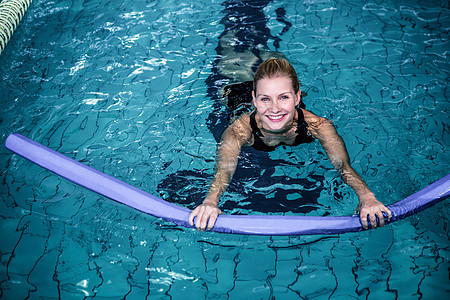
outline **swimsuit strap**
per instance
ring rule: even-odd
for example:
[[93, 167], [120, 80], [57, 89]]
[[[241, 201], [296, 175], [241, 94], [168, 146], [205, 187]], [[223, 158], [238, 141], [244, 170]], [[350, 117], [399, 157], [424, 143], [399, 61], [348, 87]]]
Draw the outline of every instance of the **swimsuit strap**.
[[296, 109], [298, 114], [297, 127], [296, 133], [297, 132], [298, 132], [303, 129], [303, 128], [307, 126], [307, 124], [304, 118], [304, 116], [302, 111], [303, 110], [297, 107]]
[[251, 113], [250, 118], [250, 123], [252, 130], [253, 134], [256, 136], [260, 137], [264, 137], [264, 136], [257, 125], [255, 117], [256, 113], [256, 110], [255, 110]]
[[294, 145], [298, 145], [304, 143], [309, 143], [313, 141], [314, 141], [314, 139], [307, 130], [308, 125], [306, 121], [305, 120], [303, 112], [301, 108], [297, 107], [298, 117], [298, 122], [297, 126], [296, 133], [298, 133], [295, 140]]
[[[262, 139], [264, 136], [258, 126], [255, 118], [256, 114], [256, 109], [250, 114], [250, 123], [253, 135], [254, 135], [254, 144], [251, 146], [257, 150], [269, 152], [275, 150], [277, 146], [284, 145], [286, 144], [282, 143], [275, 146], [270, 146], [264, 143]], [[289, 146], [296, 146], [303, 143], [310, 143], [315, 139], [308, 133], [307, 128], [308, 125], [304, 119], [304, 115], [301, 108], [297, 107], [296, 109], [298, 113], [298, 118], [297, 123], [296, 133], [298, 133], [295, 139], [294, 144]]]
[[252, 147], [257, 150], [268, 152], [274, 151], [276, 148], [276, 146], [270, 146], [264, 143], [262, 139], [264, 136], [261, 131], [258, 127], [255, 119], [256, 111], [255, 109], [251, 114], [250, 117], [250, 123], [252, 130], [253, 135], [254, 137], [254, 141]]

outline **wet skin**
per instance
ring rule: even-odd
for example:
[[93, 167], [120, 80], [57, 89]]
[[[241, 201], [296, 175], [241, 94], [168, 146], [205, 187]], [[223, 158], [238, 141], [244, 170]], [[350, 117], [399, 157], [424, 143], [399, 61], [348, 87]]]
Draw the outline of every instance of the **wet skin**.
[[[295, 107], [300, 103], [300, 90], [296, 93], [293, 89], [291, 81], [288, 77], [280, 76], [272, 78], [263, 78], [258, 81], [256, 89], [253, 93], [253, 103], [257, 112], [256, 117], [257, 125], [264, 135], [263, 140], [267, 145], [274, 146], [281, 143], [289, 145], [295, 141], [296, 133], [297, 114]], [[230, 182], [236, 169], [239, 154], [243, 146], [250, 146], [254, 143], [249, 118], [250, 113], [246, 113], [241, 116], [226, 129], [218, 146], [215, 170], [214, 176], [209, 188], [208, 193], [202, 204], [195, 208], [191, 213], [189, 219], [190, 224], [199, 230], [212, 229], [217, 218], [222, 213], [218, 206], [220, 197], [226, 189]], [[339, 172], [345, 182], [352, 187], [359, 199], [358, 209], [363, 227], [368, 229], [368, 218], [373, 228], [377, 227], [377, 217], [381, 228], [385, 224], [383, 212], [387, 213], [388, 221], [391, 217], [391, 211], [378, 201], [359, 174], [351, 167], [349, 158], [344, 142], [337, 132], [333, 124], [329, 120], [315, 115], [307, 110], [303, 110], [305, 120], [308, 125], [308, 131], [314, 138], [319, 140], [332, 164]]]

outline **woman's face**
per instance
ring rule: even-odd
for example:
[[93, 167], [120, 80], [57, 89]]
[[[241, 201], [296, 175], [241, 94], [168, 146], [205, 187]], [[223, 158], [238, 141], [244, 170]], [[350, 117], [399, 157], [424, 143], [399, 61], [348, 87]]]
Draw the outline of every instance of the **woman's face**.
[[266, 78], [262, 78], [257, 82], [256, 93], [252, 92], [254, 106], [256, 107], [257, 113], [263, 124], [263, 128], [268, 131], [275, 132], [280, 132], [284, 130], [286, 126], [292, 124], [296, 109], [294, 108], [300, 103], [300, 91], [295, 93], [290, 79], [286, 76], [278, 76], [280, 77]]

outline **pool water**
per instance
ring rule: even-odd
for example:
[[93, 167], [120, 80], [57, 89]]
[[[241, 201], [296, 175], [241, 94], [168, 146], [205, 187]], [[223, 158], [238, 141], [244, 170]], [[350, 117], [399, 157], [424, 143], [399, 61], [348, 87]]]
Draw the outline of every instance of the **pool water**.
[[[34, 1], [0, 58], [0, 132], [2, 145], [9, 134], [16, 131], [68, 156], [148, 192], [191, 208], [202, 201], [213, 172], [216, 142], [227, 123], [227, 108], [218, 102], [217, 89], [234, 79], [220, 73], [229, 48], [240, 53], [239, 57], [253, 57], [244, 47], [282, 53], [293, 63], [305, 92], [307, 109], [332, 120], [346, 142], [352, 163], [381, 201], [388, 204], [408, 196], [449, 173], [448, 85], [449, 67], [448, 59], [450, 16], [447, 1], [330, 1], [251, 1], [194, 1], [180, 4], [176, 1]], [[369, 299], [443, 299], [449, 295], [449, 210], [447, 200], [421, 213], [381, 229], [339, 235], [270, 237], [221, 234], [182, 228], [114, 202], [56, 176], [0, 147], [1, 180], [0, 225], [0, 299], [82, 299], [86, 298], [139, 299]], [[349, 187], [343, 184], [318, 143], [281, 148], [267, 155], [244, 149], [236, 176], [220, 203], [226, 213], [337, 215], [351, 215], [358, 200]]]

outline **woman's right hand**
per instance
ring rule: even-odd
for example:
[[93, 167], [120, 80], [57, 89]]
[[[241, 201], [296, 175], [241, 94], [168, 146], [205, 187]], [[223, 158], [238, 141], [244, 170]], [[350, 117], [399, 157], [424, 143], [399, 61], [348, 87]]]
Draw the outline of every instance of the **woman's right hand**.
[[[202, 231], [206, 229], [211, 230], [215, 223], [219, 214], [223, 214], [216, 204], [209, 202], [205, 202], [194, 209], [191, 213], [189, 217], [189, 223], [197, 228], [197, 230]], [[194, 225], [194, 219], [196, 216], [195, 223]]]
[[218, 217], [222, 212], [218, 207], [219, 200], [221, 196], [226, 189], [230, 182], [236, 169], [238, 159], [242, 146], [249, 143], [252, 134], [249, 113], [245, 113], [230, 125], [225, 131], [219, 144], [217, 151], [215, 170], [213, 179], [208, 190], [208, 194], [204, 199], [203, 203], [194, 209], [189, 216], [189, 222], [191, 226], [195, 226], [199, 231], [210, 230], [212, 229]]

